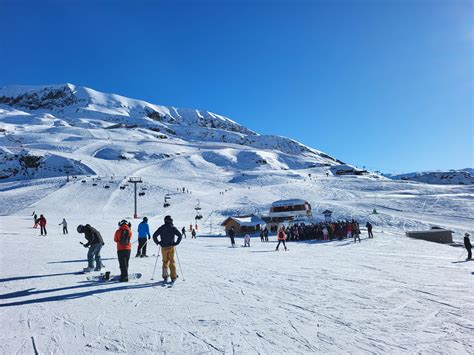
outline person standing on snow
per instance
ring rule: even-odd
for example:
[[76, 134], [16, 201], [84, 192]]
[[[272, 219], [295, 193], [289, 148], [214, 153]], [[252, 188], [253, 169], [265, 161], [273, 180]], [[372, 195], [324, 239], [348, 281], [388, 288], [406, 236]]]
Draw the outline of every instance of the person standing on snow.
[[132, 247], [131, 246], [132, 231], [131, 230], [131, 223], [126, 221], [127, 220], [123, 220], [118, 223], [119, 227], [116, 231], [114, 236], [114, 240], [117, 244], [117, 254], [121, 273], [119, 281], [122, 282], [129, 282], [128, 273], [129, 261]]
[[46, 226], [47, 222], [45, 217], [41, 214], [40, 217], [37, 222], [40, 226], [41, 231], [41, 235], [42, 237], [44, 232], [44, 236], [47, 236]]
[[323, 233], [323, 240], [325, 240], [325, 241], [329, 239], [328, 236], [328, 230], [326, 226], [325, 225], [322, 231]]
[[[81, 243], [85, 248], [89, 248], [87, 255], [88, 263], [88, 267], [84, 269], [84, 272], [99, 271], [101, 270], [102, 266], [100, 251], [104, 243], [103, 239], [99, 231], [94, 228], [88, 224], [84, 225], [86, 226], [80, 225], [77, 228], [77, 232], [84, 234], [87, 241], [86, 244]], [[94, 259], [96, 263], [95, 270], [94, 268]]]
[[148, 222], [148, 218], [144, 217], [142, 222], [138, 225], [138, 245], [137, 250], [136, 257], [149, 257], [146, 253], [147, 241], [147, 236], [149, 241], [151, 237]]
[[183, 226], [181, 230], [182, 237], [183, 235], [186, 240], [186, 230], [184, 226]]
[[357, 222], [353, 221], [352, 224], [352, 231], [354, 239], [354, 243], [356, 243], [357, 238], [360, 244], [361, 241], [360, 236], [360, 231], [359, 226]]
[[265, 227], [263, 232], [264, 234], [264, 238], [265, 242], [268, 242], [268, 238], [269, 232], [267, 227]]
[[285, 251], [287, 250], [286, 243], [285, 245], [286, 235], [284, 231], [284, 227], [280, 227], [277, 233], [277, 236], [278, 242], [277, 246], [275, 250], [278, 251], [279, 249], [280, 243], [284, 243], [283, 244]]
[[260, 236], [261, 242], [264, 242], [264, 232], [262, 228], [260, 231]]
[[368, 232], [368, 236], [369, 238], [373, 238], [372, 228], [374, 227], [372, 225], [369, 221], [368, 223], [367, 221], [366, 226]]
[[36, 212], [34, 215], [34, 227], [32, 228], [37, 228], [38, 226], [38, 218]]
[[[182, 235], [178, 230], [173, 224], [173, 219], [169, 215], [164, 218], [164, 224], [155, 231], [153, 235], [153, 239], [156, 244], [161, 246], [162, 250], [162, 277], [164, 282], [168, 282], [168, 278], [171, 277], [171, 281], [174, 282], [178, 276], [176, 270], [176, 264], [174, 258], [175, 250], [175, 246], [179, 245], [182, 239]], [[158, 240], [158, 236], [160, 236], [160, 240]], [[175, 243], [175, 235], [177, 239]]]
[[472, 258], [472, 246], [469, 237], [470, 236], [469, 233], [465, 233], [464, 238], [464, 245], [467, 251], [468, 255], [466, 260], [471, 260]]
[[66, 222], [65, 218], [63, 218], [63, 221], [57, 225], [62, 225], [63, 227], [63, 234], [68, 234], [67, 224], [67, 220]]
[[196, 234], [197, 234], [194, 228], [193, 228], [191, 232], [191, 238], [194, 239], [192, 238], [196, 239]]
[[231, 246], [234, 247], [235, 245], [235, 233], [234, 228], [232, 225], [228, 232], [228, 235], [231, 241]]
[[244, 238], [244, 247], [250, 247], [250, 239], [251, 239], [249, 234], [246, 234]]

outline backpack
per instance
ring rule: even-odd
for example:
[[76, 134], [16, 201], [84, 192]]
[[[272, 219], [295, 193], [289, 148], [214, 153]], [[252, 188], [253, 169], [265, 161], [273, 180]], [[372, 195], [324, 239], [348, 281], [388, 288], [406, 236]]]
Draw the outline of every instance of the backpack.
[[123, 229], [122, 228], [121, 233], [119, 240], [120, 245], [122, 245], [124, 246], [129, 244], [130, 242], [130, 234], [128, 229]]

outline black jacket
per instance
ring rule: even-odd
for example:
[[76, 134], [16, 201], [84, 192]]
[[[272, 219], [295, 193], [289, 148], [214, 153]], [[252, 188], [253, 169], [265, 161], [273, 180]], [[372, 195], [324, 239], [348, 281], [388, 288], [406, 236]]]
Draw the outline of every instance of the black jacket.
[[464, 245], [466, 249], [471, 249], [472, 247], [469, 237], [464, 237]]
[[[160, 244], [163, 247], [169, 247], [178, 245], [182, 239], [182, 235], [175, 226], [171, 223], [166, 223], [158, 228], [153, 234], [153, 239], [156, 244]], [[178, 238], [176, 242], [173, 240], [176, 235]], [[161, 236], [161, 241], [158, 241], [158, 236]]]
[[89, 243], [85, 244], [86, 247], [94, 245], [100, 244], [104, 245], [104, 242], [100, 232], [88, 224], [84, 226], [83, 231], [85, 235], [85, 237], [88, 242]]

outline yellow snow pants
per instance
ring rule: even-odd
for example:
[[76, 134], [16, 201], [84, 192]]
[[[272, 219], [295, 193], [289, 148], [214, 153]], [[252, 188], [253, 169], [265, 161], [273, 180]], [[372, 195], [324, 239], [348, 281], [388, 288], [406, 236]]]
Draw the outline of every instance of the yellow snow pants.
[[[176, 266], [174, 258], [174, 254], [175, 250], [173, 246], [169, 247], [162, 247], [162, 256], [163, 260], [162, 267], [162, 276], [164, 280], [170, 276], [173, 281], [177, 278]], [[170, 273], [169, 275], [168, 269], [169, 267]]]

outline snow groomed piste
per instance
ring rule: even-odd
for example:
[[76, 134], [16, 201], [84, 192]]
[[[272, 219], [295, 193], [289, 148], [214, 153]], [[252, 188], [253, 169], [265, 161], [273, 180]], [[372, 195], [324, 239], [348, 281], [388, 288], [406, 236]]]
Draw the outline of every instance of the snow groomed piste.
[[[149, 118], [143, 112], [150, 104], [78, 89], [80, 102], [70, 110], [47, 107], [33, 110], [3, 104], [0, 108], [0, 125], [5, 131], [0, 143], [6, 158], [19, 154], [48, 157], [42, 166], [23, 175], [0, 180], [1, 264], [0, 320], [5, 326], [0, 353], [185, 353], [466, 353], [473, 353], [473, 262], [467, 262], [465, 249], [405, 237], [405, 230], [425, 230], [437, 225], [454, 231], [454, 241], [461, 243], [464, 232], [474, 229], [474, 190], [472, 185], [438, 185], [387, 179], [376, 174], [335, 176], [325, 164], [339, 164], [334, 160], [309, 152], [288, 141], [258, 136], [211, 115], [215, 128], [197, 111], [186, 111], [181, 122], [172, 123], [170, 117], [179, 118], [171, 108], [172, 116]], [[296, 198], [311, 202], [315, 220], [324, 220], [323, 211], [330, 209], [335, 220], [357, 219], [363, 227], [368, 219], [374, 226], [374, 239], [362, 231], [360, 243], [348, 240], [287, 242], [289, 252], [275, 252], [277, 236], [270, 234], [268, 243], [252, 237], [249, 247], [232, 248], [220, 225], [228, 216], [268, 213], [272, 202]], [[161, 255], [153, 278], [159, 248], [153, 243], [147, 246], [148, 257], [135, 257], [138, 223], [147, 215], [152, 233], [162, 224], [165, 216], [171, 214], [178, 229], [199, 223], [196, 240], [187, 235], [176, 249], [181, 263], [180, 277], [171, 288], [161, 282]], [[90, 224], [99, 230], [105, 243], [101, 251], [103, 268], [90, 276], [110, 271], [112, 276], [120, 274], [114, 237], [119, 220], [131, 221], [133, 247], [129, 274], [142, 274], [142, 278], [121, 283], [89, 280], [81, 271], [87, 265], [84, 235], [75, 232], [78, 225]], [[138, 200], [138, 219], [134, 219], [133, 186], [126, 186], [128, 176], [142, 177]], [[33, 227], [32, 211], [47, 217], [47, 237], [41, 236]], [[113, 122], [139, 126], [107, 129]], [[69, 234], [63, 235], [62, 218], [68, 221]], [[165, 109], [156, 106], [155, 112], [166, 114]], [[14, 160], [6, 160], [6, 166], [13, 167]], [[237, 236], [236, 246], [245, 242]]]

